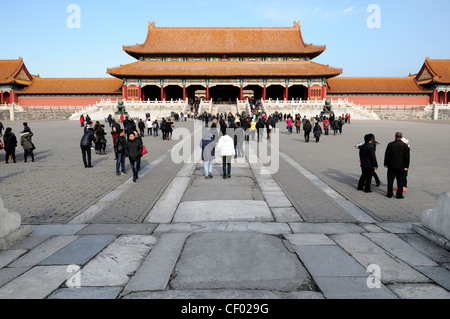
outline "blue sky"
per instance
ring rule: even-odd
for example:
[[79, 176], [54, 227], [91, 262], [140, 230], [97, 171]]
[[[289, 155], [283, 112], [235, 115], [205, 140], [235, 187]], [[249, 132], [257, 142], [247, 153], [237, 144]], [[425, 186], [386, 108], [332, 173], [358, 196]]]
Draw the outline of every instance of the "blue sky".
[[[108, 77], [105, 69], [136, 61], [121, 50], [123, 45], [131, 45], [145, 41], [149, 21], [156, 21], [156, 27], [292, 27], [294, 20], [301, 22], [304, 42], [327, 46], [327, 50], [314, 61], [343, 69], [343, 76], [406, 76], [419, 71], [426, 57], [446, 59], [450, 58], [448, 15], [450, 11], [450, 0], [432, 0], [428, 1], [408, 0], [387, 1], [383, 0], [229, 0], [225, 1], [211, 0], [148, 0], [118, 1], [53, 0], [41, 1], [32, 0], [10, 1], [1, 0], [1, 12], [0, 27], [2, 34], [0, 59], [15, 59], [22, 56], [31, 74], [38, 74], [42, 77]], [[69, 28], [66, 22], [74, 11], [66, 12], [71, 3], [80, 7], [80, 28]], [[380, 22], [382, 28], [369, 28], [368, 19], [372, 22]], [[373, 20], [376, 11], [367, 11], [372, 3], [381, 11]]]

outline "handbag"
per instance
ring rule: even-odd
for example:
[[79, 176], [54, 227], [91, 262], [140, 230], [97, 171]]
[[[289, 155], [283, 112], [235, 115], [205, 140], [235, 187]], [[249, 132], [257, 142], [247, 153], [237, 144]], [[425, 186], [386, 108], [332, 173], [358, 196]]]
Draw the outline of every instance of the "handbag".
[[142, 156], [148, 153], [148, 152], [145, 146], [143, 146], [143, 150], [141, 154], [141, 156]]

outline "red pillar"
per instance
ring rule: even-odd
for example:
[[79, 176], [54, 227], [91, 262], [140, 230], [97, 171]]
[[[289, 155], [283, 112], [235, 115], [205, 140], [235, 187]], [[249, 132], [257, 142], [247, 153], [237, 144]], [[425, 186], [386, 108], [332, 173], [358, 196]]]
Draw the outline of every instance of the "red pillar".
[[4, 98], [3, 91], [0, 92], [1, 93], [1, 97], [0, 104], [4, 104]]
[[206, 100], [209, 100], [210, 99], [209, 86], [208, 84], [206, 87]]
[[139, 100], [142, 100], [142, 88], [140, 84], [138, 87], [138, 94]]
[[448, 96], [447, 95], [448, 91], [446, 89], [444, 96], [444, 104], [447, 104], [448, 102]]
[[243, 94], [243, 85], [241, 85], [240, 88], [240, 100], [243, 100], [244, 99]]
[[325, 99], [327, 95], [327, 89], [326, 85], [323, 85], [322, 88], [322, 98]]
[[122, 98], [125, 100], [129, 99], [128, 98], [127, 94], [128, 92], [128, 88], [125, 84], [122, 88]]
[[15, 93], [14, 91], [10, 91], [10, 99], [11, 103], [10, 101], [11, 104], [16, 102], [15, 99]]
[[186, 100], [187, 98], [187, 94], [186, 87], [187, 86], [183, 85], [183, 100]]
[[288, 91], [289, 87], [290, 86], [286, 85], [285, 90], [285, 100], [288, 100], [289, 98], [289, 96]]
[[312, 86], [308, 85], [308, 94], [307, 99], [310, 100], [311, 96], [311, 87]]
[[262, 96], [263, 100], [266, 100], [266, 94], [267, 90], [266, 89], [266, 85], [264, 85], [263, 90], [263, 95]]
[[165, 90], [163, 85], [161, 85], [161, 101], [164, 101], [165, 99]]

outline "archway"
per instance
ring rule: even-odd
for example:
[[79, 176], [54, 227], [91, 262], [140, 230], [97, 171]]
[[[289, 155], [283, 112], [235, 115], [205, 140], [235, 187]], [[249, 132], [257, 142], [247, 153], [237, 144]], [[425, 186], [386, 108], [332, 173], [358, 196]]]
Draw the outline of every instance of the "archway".
[[269, 99], [275, 100], [277, 99], [282, 100], [284, 99], [285, 87], [281, 85], [271, 85], [267, 87], [266, 92], [266, 98]]
[[235, 104], [240, 95], [240, 88], [232, 85], [219, 85], [211, 87], [210, 88], [210, 96], [212, 100], [216, 103], [227, 103], [231, 100], [232, 103]]
[[147, 85], [143, 87], [142, 88], [142, 99], [146, 101], [147, 100], [151, 100], [153, 101], [158, 100], [162, 100], [161, 97], [161, 89], [159, 86], [153, 85]]
[[291, 99], [298, 100], [307, 100], [308, 98], [308, 89], [306, 86], [302, 85], [294, 85], [290, 87], [288, 91], [288, 96], [289, 100], [293, 100]]
[[177, 85], [169, 85], [165, 87], [166, 101], [183, 99], [183, 88]]
[[262, 99], [263, 93], [263, 89], [261, 86], [257, 85], [248, 85], [244, 87], [244, 90], [248, 90], [253, 91], [253, 95], [252, 97], [256, 100]]

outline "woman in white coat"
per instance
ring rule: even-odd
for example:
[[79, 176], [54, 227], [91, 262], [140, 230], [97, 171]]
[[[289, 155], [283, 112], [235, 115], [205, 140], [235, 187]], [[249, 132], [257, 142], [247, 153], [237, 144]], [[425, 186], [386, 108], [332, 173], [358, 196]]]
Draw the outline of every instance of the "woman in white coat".
[[217, 146], [217, 148], [220, 152], [222, 157], [223, 169], [223, 179], [230, 178], [231, 178], [231, 161], [232, 159], [235, 155], [234, 140], [224, 131], [224, 135], [219, 139]]

